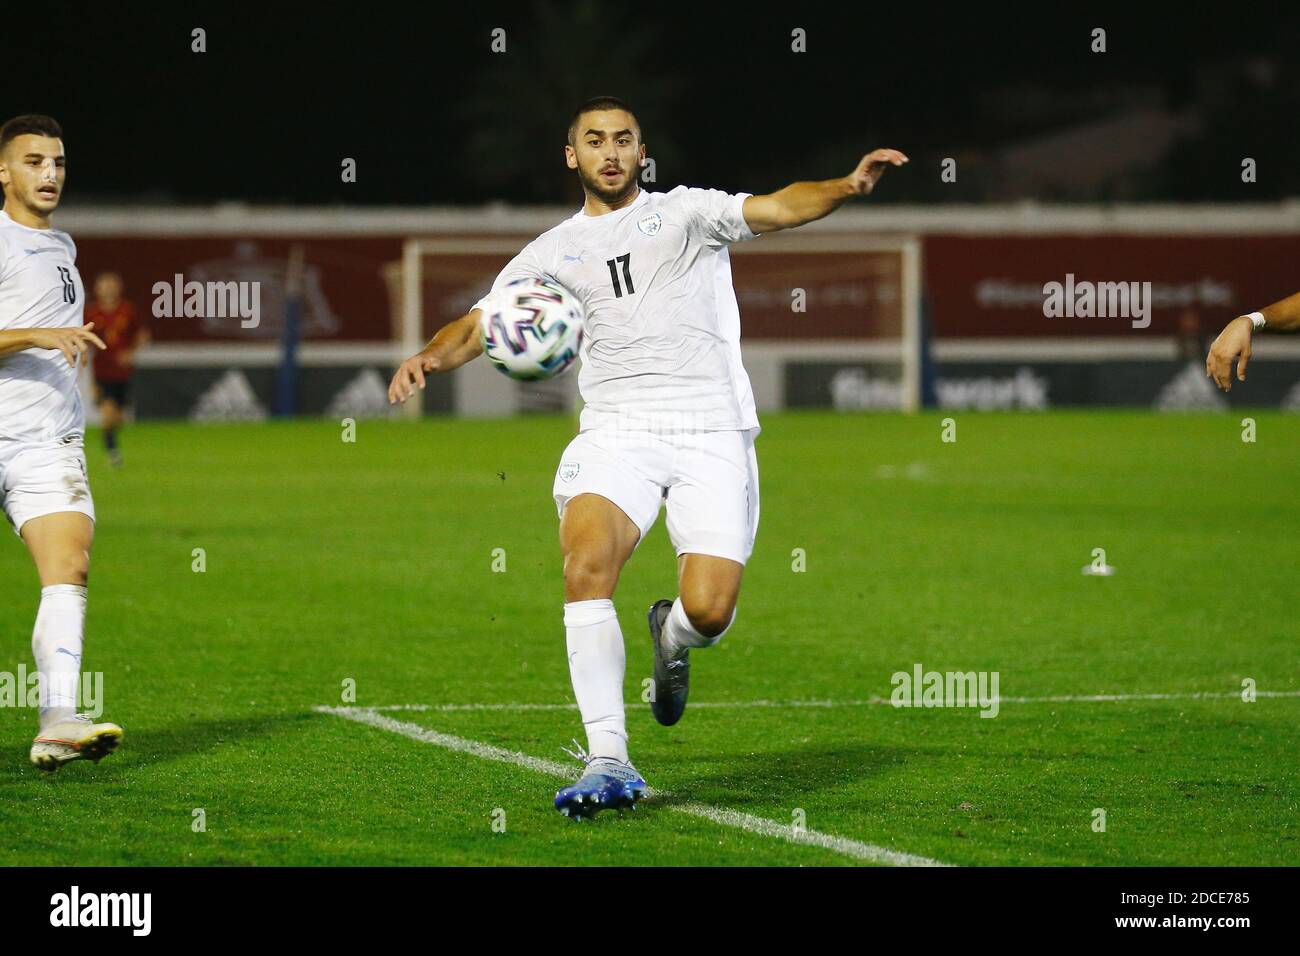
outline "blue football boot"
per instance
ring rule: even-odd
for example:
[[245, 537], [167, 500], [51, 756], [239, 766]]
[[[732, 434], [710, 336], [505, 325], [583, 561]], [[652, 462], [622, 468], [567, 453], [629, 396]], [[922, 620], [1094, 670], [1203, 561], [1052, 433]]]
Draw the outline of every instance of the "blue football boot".
[[584, 762], [584, 771], [576, 782], [559, 790], [555, 798], [555, 807], [561, 814], [579, 821], [593, 816], [602, 809], [621, 809], [629, 807], [635, 811], [635, 801], [645, 795], [648, 789], [644, 780], [632, 765], [609, 757], [589, 757], [579, 745], [579, 753], [568, 752]]

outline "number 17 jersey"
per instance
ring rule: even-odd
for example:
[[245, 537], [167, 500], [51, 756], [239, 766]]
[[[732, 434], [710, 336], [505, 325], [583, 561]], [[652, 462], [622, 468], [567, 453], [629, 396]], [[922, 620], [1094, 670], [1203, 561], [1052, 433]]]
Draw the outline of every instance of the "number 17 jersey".
[[586, 314], [586, 332], [580, 354], [579, 390], [585, 403], [579, 424], [583, 431], [599, 427], [646, 428], [653, 430], [745, 430], [759, 428], [750, 382], [741, 362], [739, 311], [732, 281], [727, 245], [756, 238], [741, 213], [743, 202], [750, 194], [680, 186], [666, 193], [641, 191], [628, 207], [594, 217], [581, 211], [536, 238], [506, 265], [493, 284], [494, 294], [515, 279], [545, 277], [557, 281], [582, 301]]

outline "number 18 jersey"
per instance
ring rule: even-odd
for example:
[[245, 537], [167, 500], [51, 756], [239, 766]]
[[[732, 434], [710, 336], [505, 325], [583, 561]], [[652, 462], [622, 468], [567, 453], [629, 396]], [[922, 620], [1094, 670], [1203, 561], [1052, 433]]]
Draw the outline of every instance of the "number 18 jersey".
[[[76, 246], [66, 232], [22, 226], [0, 210], [0, 330], [73, 327], [83, 326], [84, 290], [75, 262]], [[77, 373], [60, 350], [28, 349], [0, 356], [0, 438], [37, 442], [53, 440], [84, 431], [84, 413], [78, 389]]]

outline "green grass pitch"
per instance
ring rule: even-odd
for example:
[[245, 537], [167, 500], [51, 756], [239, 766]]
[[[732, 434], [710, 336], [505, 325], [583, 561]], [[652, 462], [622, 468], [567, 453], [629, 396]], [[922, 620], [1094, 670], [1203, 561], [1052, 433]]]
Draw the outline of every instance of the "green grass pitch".
[[[579, 826], [551, 809], [558, 778], [447, 749], [315, 710], [341, 704], [345, 681], [356, 681], [356, 706], [570, 703], [561, 611], [563, 596], [551, 477], [573, 426], [566, 416], [487, 421], [360, 422], [352, 444], [333, 421], [214, 426], [142, 424], [124, 432], [125, 469], [111, 471], [92, 431], [87, 448], [100, 524], [92, 563], [85, 668], [105, 672], [106, 717], [126, 727], [123, 749], [100, 764], [75, 763], [47, 777], [26, 761], [36, 715], [26, 708], [0, 709], [0, 861], [7, 865], [342, 864], [857, 864], [851, 856], [669, 810], [683, 800], [820, 832], [956, 865], [1294, 865], [1300, 862], [1298, 590], [1300, 418], [1265, 412], [1216, 416], [1065, 412], [1037, 415], [956, 413], [957, 442], [941, 443], [941, 416], [767, 414], [758, 444], [763, 517], [733, 629], [717, 648], [694, 654], [692, 702], [777, 705], [695, 707], [672, 729], [657, 726], [639, 695], [651, 661], [643, 613], [652, 600], [675, 594], [675, 566], [662, 517], [625, 570], [615, 598], [628, 647], [627, 695], [632, 757], [651, 785], [671, 795]], [[576, 710], [505, 708], [389, 712], [401, 722], [547, 760], [573, 763], [559, 749], [582, 731]], [[972, 708], [893, 709], [890, 676], [918, 665], [937, 671], [997, 671], [1003, 697], [1171, 694], [1169, 699], [1004, 702], [992, 720]], [[19, 540], [0, 546], [0, 671], [28, 667], [38, 583]], [[1114, 576], [1082, 575], [1094, 548], [1104, 548]], [[1257, 442], [1241, 441], [1242, 415], [1257, 419]], [[1239, 697], [1248, 678], [1262, 694], [1252, 703]], [[206, 572], [192, 571], [194, 548], [206, 553]], [[794, 549], [804, 549], [806, 571], [792, 571]], [[841, 706], [784, 706], [787, 701], [832, 701]], [[491, 569], [501, 547], [507, 570]]]

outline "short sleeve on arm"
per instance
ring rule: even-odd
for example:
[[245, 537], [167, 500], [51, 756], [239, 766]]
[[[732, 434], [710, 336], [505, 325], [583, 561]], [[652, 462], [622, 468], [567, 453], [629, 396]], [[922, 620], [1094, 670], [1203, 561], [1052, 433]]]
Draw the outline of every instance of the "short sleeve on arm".
[[488, 295], [481, 298], [471, 306], [470, 311], [484, 308], [489, 296], [498, 292], [510, 282], [526, 278], [543, 278], [549, 275], [549, 271], [542, 263], [539, 247], [540, 239], [530, 243], [508, 262], [495, 279]]
[[753, 239], [757, 237], [747, 224], [742, 211], [744, 202], [752, 194], [745, 192], [732, 194], [718, 189], [687, 188], [685, 194], [694, 225], [695, 233], [701, 241], [713, 246], [722, 246]]

